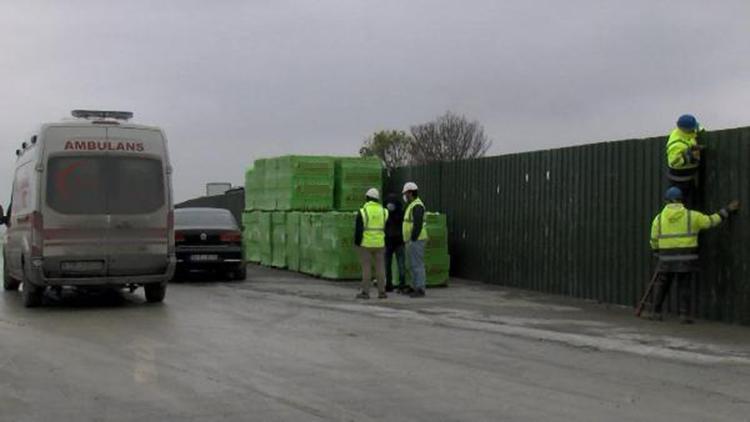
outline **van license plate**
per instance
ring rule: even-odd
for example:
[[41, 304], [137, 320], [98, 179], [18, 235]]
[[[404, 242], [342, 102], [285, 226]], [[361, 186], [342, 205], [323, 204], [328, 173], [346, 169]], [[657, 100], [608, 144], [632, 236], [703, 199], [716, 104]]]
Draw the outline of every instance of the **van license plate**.
[[70, 261], [66, 262], [61, 262], [61, 270], [64, 272], [90, 272], [101, 271], [104, 267], [104, 263], [101, 261]]
[[191, 261], [198, 262], [217, 261], [218, 259], [218, 255], [214, 254], [203, 254], [199, 255], [191, 255]]

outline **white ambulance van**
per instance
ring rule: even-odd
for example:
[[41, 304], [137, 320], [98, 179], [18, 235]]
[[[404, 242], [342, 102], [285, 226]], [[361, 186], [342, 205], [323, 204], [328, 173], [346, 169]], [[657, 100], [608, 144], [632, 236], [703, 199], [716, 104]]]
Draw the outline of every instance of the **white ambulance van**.
[[73, 110], [73, 120], [42, 125], [38, 132], [18, 150], [10, 204], [7, 214], [0, 219], [7, 225], [6, 242], [4, 250], [4, 287], [6, 291], [16, 290], [22, 285], [23, 304], [27, 307], [40, 306], [45, 289], [69, 286], [135, 288], [143, 285], [147, 302], [160, 302], [164, 299], [167, 282], [173, 274], [175, 265], [174, 242], [174, 221], [170, 166], [166, 139], [161, 129], [129, 123], [133, 113], [108, 111]]

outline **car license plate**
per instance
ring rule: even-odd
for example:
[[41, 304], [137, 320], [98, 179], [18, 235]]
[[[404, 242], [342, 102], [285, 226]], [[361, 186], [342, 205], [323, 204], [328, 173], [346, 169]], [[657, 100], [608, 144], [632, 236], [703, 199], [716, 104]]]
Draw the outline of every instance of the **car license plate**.
[[66, 262], [61, 262], [61, 270], [65, 272], [92, 272], [99, 271], [103, 270], [104, 266], [103, 261], [70, 261]]
[[191, 255], [191, 261], [196, 262], [217, 261], [218, 259], [218, 255], [214, 254], [201, 254], [197, 255]]

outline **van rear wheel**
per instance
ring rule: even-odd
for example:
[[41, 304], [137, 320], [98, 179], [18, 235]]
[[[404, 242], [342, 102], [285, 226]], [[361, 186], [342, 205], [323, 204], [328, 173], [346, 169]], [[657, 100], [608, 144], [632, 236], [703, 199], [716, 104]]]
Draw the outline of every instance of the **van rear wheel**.
[[153, 284], [148, 284], [144, 285], [145, 296], [148, 303], [159, 303], [163, 301], [166, 293], [166, 284], [155, 283]]
[[20, 280], [13, 279], [10, 274], [7, 262], [7, 260], [3, 260], [3, 284], [4, 290], [9, 291], [17, 291], [21, 283]]

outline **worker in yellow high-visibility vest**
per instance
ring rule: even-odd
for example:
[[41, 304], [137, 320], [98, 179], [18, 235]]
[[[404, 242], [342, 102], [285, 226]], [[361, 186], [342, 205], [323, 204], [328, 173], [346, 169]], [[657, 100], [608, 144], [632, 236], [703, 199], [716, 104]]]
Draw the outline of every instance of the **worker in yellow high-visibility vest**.
[[658, 277], [653, 290], [654, 304], [652, 319], [661, 320], [663, 303], [673, 282], [678, 284], [680, 303], [680, 314], [684, 323], [692, 323], [691, 317], [689, 284], [693, 273], [697, 271], [698, 251], [698, 235], [703, 230], [716, 227], [739, 210], [739, 203], [736, 199], [715, 214], [707, 215], [686, 208], [682, 203], [683, 197], [682, 191], [676, 187], [672, 187], [667, 190], [665, 197], [667, 204], [659, 214], [654, 218], [651, 231], [651, 248], [658, 253], [659, 260], [657, 269]]
[[697, 136], [702, 129], [695, 116], [686, 114], [679, 117], [676, 123], [676, 127], [669, 135], [666, 146], [667, 170], [667, 177], [670, 185], [680, 188], [683, 194], [683, 201], [688, 206], [693, 206], [694, 192], [697, 187], [697, 176], [701, 162], [701, 151], [705, 148], [697, 143]]
[[359, 256], [362, 269], [362, 279], [360, 292], [355, 298], [362, 299], [369, 299], [369, 293], [372, 282], [372, 267], [375, 267], [378, 289], [378, 297], [382, 299], [386, 298], [385, 253], [385, 228], [388, 212], [380, 203], [380, 194], [376, 188], [370, 188], [366, 193], [366, 202], [357, 214], [355, 228], [355, 242]]
[[428, 235], [425, 225], [425, 217], [426, 211], [425, 206], [419, 196], [418, 187], [415, 182], [409, 182], [404, 185], [402, 192], [404, 196], [404, 200], [407, 205], [404, 213], [403, 228], [403, 237], [406, 244], [406, 251], [414, 289], [410, 296], [414, 298], [425, 297], [426, 273], [424, 263], [425, 246]]

